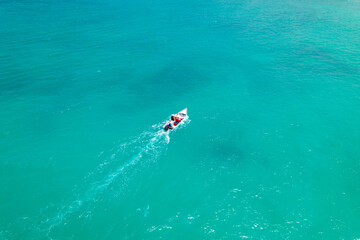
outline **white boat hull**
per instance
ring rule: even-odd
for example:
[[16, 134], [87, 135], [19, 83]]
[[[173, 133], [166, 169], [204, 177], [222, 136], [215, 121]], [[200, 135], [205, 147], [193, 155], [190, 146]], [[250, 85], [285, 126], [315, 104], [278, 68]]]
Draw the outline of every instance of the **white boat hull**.
[[165, 131], [169, 131], [170, 129], [170, 131], [175, 129], [180, 125], [186, 120], [188, 119], [187, 110], [187, 108], [186, 108], [179, 112], [180, 113], [175, 114], [175, 116], [180, 117], [182, 119], [179, 123], [175, 124], [176, 123], [172, 120], [167, 121], [165, 125], [163, 127]]

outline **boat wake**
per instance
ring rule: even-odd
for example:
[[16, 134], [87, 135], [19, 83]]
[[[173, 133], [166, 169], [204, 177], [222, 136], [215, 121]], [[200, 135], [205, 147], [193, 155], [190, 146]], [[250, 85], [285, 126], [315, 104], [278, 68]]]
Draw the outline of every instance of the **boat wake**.
[[[170, 141], [169, 134], [161, 130], [154, 131], [160, 128], [161, 124], [156, 124], [151, 127], [152, 129], [144, 132], [124, 143], [116, 143], [114, 148], [110, 151], [111, 153], [104, 162], [100, 164], [98, 168], [85, 178], [90, 179], [95, 178], [105, 172], [105, 176], [99, 181], [93, 181], [83, 195], [69, 204], [66, 204], [53, 219], [46, 219], [50, 223], [46, 235], [50, 238], [54, 228], [66, 224], [68, 217], [75, 215], [79, 218], [89, 218], [92, 209], [95, 208], [94, 203], [100, 201], [103, 193], [108, 189], [110, 185], [114, 184], [118, 181], [124, 180], [123, 178], [129, 179], [129, 171], [136, 166], [147, 164], [157, 161], [155, 160], [167, 150], [167, 145]], [[111, 168], [110, 170], [106, 171], [107, 168]], [[121, 160], [127, 158], [127, 160], [121, 161]], [[113, 168], [112, 165], [118, 165]], [[119, 161], [123, 162], [119, 165]], [[103, 152], [99, 154], [102, 156]]]
[[[167, 149], [167, 145], [170, 141], [169, 133], [164, 132], [162, 129], [157, 131], [145, 131], [138, 136], [125, 143], [118, 143], [117, 147], [113, 148], [113, 152], [110, 156], [109, 159], [99, 165], [98, 169], [91, 173], [86, 178], [91, 179], [91, 175], [95, 176], [100, 175], [104, 170], [105, 166], [113, 165], [126, 155], [133, 154], [130, 158], [113, 169], [108, 171], [101, 181], [94, 181], [81, 197], [64, 206], [60, 211], [59, 214], [52, 219], [46, 219], [51, 223], [47, 231], [47, 236], [50, 236], [52, 230], [58, 226], [65, 224], [68, 216], [73, 215], [77, 212], [78, 217], [83, 217], [88, 218], [91, 213], [91, 209], [95, 207], [90, 205], [101, 200], [101, 195], [115, 182], [126, 175], [131, 168], [141, 164], [148, 164], [155, 161]], [[159, 129], [159, 125], [155, 125], [151, 128]], [[128, 181], [129, 176], [126, 177]]]
[[[169, 132], [164, 132], [161, 126], [165, 123], [160, 123], [154, 125], [148, 130], [126, 141], [115, 143], [113, 148], [107, 151], [101, 152], [98, 157], [101, 161], [101, 164], [84, 178], [83, 188], [74, 190], [74, 200], [69, 200], [60, 205], [51, 205], [41, 210], [37, 217], [22, 218], [18, 221], [11, 224], [4, 230], [0, 232], [0, 235], [7, 235], [13, 231], [15, 225], [22, 228], [21, 236], [27, 236], [27, 239], [55, 239], [62, 227], [80, 219], [87, 219], [91, 217], [92, 212], [96, 207], [98, 202], [105, 199], [110, 194], [105, 194], [107, 190], [110, 190], [110, 186], [117, 185], [124, 186], [123, 182], [129, 181], [133, 173], [136, 174], [140, 171], [142, 166], [153, 164], [165, 152], [170, 141]], [[112, 191], [110, 196], [114, 196], [123, 189], [111, 188]]]

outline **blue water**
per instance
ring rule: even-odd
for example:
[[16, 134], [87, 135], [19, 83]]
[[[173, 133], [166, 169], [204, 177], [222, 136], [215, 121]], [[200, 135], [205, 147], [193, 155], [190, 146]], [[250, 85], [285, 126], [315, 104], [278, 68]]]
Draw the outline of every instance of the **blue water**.
[[[201, 1], [120, 1], [109, 0], [69, 1], [18, 1], [2, 0], [0, 7], [0, 239], [275, 239], [360, 239], [360, 227], [360, 149], [360, 47], [360, 1], [327, 1]], [[187, 107], [190, 119], [174, 132], [166, 133], [160, 128], [170, 115]]]

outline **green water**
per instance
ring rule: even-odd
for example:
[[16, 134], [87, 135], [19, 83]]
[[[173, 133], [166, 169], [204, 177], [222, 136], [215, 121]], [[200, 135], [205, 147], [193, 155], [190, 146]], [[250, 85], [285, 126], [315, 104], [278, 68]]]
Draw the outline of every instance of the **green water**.
[[[292, 239], [360, 239], [360, 123], [360, 26], [360, 1], [301, 1], [151, 1], [35, 1], [25, 2], [3, 0], [0, 6], [0, 239]], [[168, 134], [162, 131], [161, 126], [171, 115], [187, 107], [190, 119], [177, 130]]]

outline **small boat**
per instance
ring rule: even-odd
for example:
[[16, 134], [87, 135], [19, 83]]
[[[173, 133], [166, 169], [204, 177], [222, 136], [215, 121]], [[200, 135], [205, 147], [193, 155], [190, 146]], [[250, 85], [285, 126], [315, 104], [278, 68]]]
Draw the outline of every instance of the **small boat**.
[[172, 130], [173, 130], [187, 119], [188, 119], [187, 110], [187, 108], [184, 109], [178, 113], [171, 116], [171, 118], [163, 127], [165, 131]]

